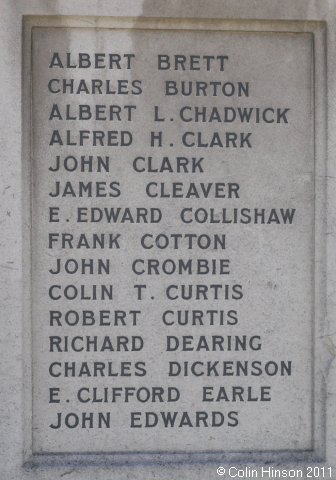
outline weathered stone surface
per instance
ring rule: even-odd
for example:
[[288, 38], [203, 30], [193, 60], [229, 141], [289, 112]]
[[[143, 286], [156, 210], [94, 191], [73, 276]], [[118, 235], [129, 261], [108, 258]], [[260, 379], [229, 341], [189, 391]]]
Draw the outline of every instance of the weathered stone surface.
[[[254, 9], [226, 3], [226, 10], [213, 3], [206, 15], [172, 5], [170, 13], [162, 6], [136, 3], [132, 13], [127, 5], [103, 5], [98, 17], [79, 18], [87, 13], [85, 3], [58, 7], [56, 12], [33, 4], [13, 13], [7, 4], [9, 19], [31, 14], [24, 22], [23, 63], [23, 129], [18, 115], [5, 119], [12, 127], [4, 142], [4, 162], [10, 158], [8, 140], [18, 145], [23, 137], [21, 189], [20, 152], [13, 150], [12, 161], [2, 174], [4, 198], [11, 194], [11, 208], [5, 209], [4, 232], [11, 257], [4, 257], [3, 268], [13, 274], [2, 290], [7, 321], [4, 330], [3, 412], [9, 412], [2, 437], [5, 478], [53, 478], [67, 474], [70, 479], [90, 478], [93, 463], [96, 479], [114, 474], [116, 478], [200, 478], [222, 476], [221, 464], [228, 479], [243, 467], [245, 476], [260, 478], [274, 478], [273, 468], [280, 468], [284, 477], [292, 467], [309, 478], [309, 466], [319, 465], [312, 475], [316, 478], [334, 478], [334, 437], [327, 427], [333, 423], [333, 371], [333, 253], [325, 248], [327, 239], [333, 235], [334, 193], [332, 163], [326, 164], [325, 80], [331, 85], [329, 130], [333, 124], [332, 82], [325, 74], [326, 63], [332, 81], [334, 60], [326, 61], [324, 14], [305, 10], [300, 2], [280, 12], [277, 4], [265, 14], [265, 23]], [[18, 97], [18, 86], [10, 81], [20, 62], [19, 36], [6, 26], [4, 37], [18, 48], [4, 79], [5, 103]], [[236, 17], [235, 21], [205, 21], [200, 17]], [[334, 27], [332, 12], [327, 9], [329, 32]], [[141, 14], [162, 19], [125, 18]], [[57, 18], [37, 16], [44, 13], [66, 15]], [[16, 201], [22, 190], [22, 207]]]
[[[33, 304], [34, 450], [46, 452], [107, 451], [201, 451], [205, 442], [208, 450], [305, 450], [312, 447], [312, 368], [314, 208], [314, 151], [311, 34], [164, 31], [37, 28], [33, 33], [33, 215]], [[98, 362], [103, 362], [104, 369], [94, 373]], [[266, 431], [260, 440], [260, 428]]]

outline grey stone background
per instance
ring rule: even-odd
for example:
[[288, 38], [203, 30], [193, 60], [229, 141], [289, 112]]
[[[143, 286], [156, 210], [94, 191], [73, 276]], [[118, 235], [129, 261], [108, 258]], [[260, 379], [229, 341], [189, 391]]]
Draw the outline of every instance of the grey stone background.
[[[24, 240], [30, 227], [30, 221], [25, 202], [28, 193], [29, 183], [26, 166], [27, 158], [25, 149], [27, 138], [22, 141], [27, 119], [22, 119], [21, 108], [28, 98], [22, 98], [21, 79], [26, 72], [22, 70], [22, 23], [24, 15], [44, 16], [51, 15], [61, 16], [162, 17], [238, 20], [235, 24], [239, 29], [240, 20], [283, 20], [285, 32], [291, 25], [290, 21], [325, 21], [327, 26], [327, 78], [327, 91], [323, 84], [323, 70], [318, 71], [320, 87], [316, 104], [323, 105], [328, 97], [327, 119], [321, 114], [317, 119], [317, 127], [320, 131], [317, 155], [324, 157], [324, 147], [323, 134], [328, 132], [327, 152], [328, 156], [327, 170], [322, 179], [317, 174], [317, 181], [326, 186], [327, 198], [326, 258], [327, 274], [320, 286], [321, 297], [326, 297], [326, 314], [319, 323], [319, 328], [316, 333], [321, 354], [321, 369], [315, 373], [318, 379], [323, 379], [326, 402], [326, 422], [320, 438], [326, 437], [326, 460], [319, 465], [331, 466], [335, 469], [332, 478], [336, 478], [336, 401], [336, 368], [333, 360], [336, 354], [335, 339], [335, 221], [336, 217], [335, 162], [336, 93], [335, 62], [336, 4], [330, 1], [311, 2], [303, 1], [223, 1], [205, 2], [187, 1], [182, 4], [178, 2], [99, 1], [17, 2], [2, 0], [0, 23], [1, 48], [0, 65], [1, 105], [1, 190], [2, 195], [1, 212], [1, 316], [0, 410], [1, 414], [0, 455], [0, 473], [3, 480], [30, 479], [46, 480], [65, 477], [71, 480], [87, 479], [132, 478], [144, 479], [165, 478], [217, 478], [216, 469], [220, 461], [209, 457], [210, 462], [201, 462], [194, 458], [189, 461], [182, 459], [177, 463], [171, 463], [163, 458], [162, 464], [134, 460], [128, 465], [94, 465], [96, 458], [87, 459], [88, 466], [80, 466], [81, 460], [75, 458], [67, 465], [41, 466], [34, 468], [24, 464], [30, 457], [30, 437], [29, 398], [30, 352], [24, 349], [30, 334], [27, 321], [30, 312], [24, 311], [29, 304], [30, 282], [26, 267], [28, 250]], [[323, 243], [318, 245], [316, 262], [322, 264], [325, 259]], [[238, 456], [231, 460], [231, 464], [241, 461]], [[302, 464], [294, 462], [295, 467], [299, 468]], [[28, 385], [26, 393], [22, 385]], [[325, 54], [322, 48], [318, 55]], [[311, 31], [308, 24], [305, 31]]]

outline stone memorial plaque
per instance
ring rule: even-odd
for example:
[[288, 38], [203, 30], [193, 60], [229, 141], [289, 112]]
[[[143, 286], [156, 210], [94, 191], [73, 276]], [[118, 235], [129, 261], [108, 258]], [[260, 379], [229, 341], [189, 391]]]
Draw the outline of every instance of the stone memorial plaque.
[[304, 451], [313, 449], [314, 294], [315, 200], [313, 37], [310, 33], [135, 29], [82, 28], [34, 28], [32, 36], [32, 246], [33, 446], [34, 453], [111, 452], [221, 452]]
[[336, 249], [336, 141], [336, 17], [333, 2], [259, 0], [255, 2], [230, 1], [80, 0], [49, 2], [4, 0], [0, 17], [1, 161], [1, 257], [0, 480], [127, 480], [282, 479], [336, 480], [336, 362]]

